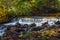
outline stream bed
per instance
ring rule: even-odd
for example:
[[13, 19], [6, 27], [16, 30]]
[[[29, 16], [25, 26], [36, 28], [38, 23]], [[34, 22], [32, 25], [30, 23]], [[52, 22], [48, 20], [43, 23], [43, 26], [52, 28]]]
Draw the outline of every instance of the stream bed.
[[48, 23], [50, 26], [56, 24], [53, 22], [56, 22], [60, 19], [55, 18], [51, 18], [39, 17], [33, 17], [29, 18], [15, 18], [10, 21], [6, 23], [4, 23], [1, 25], [0, 26], [0, 35], [1, 37], [4, 33], [4, 29], [5, 31], [7, 27], [4, 26], [15, 25], [17, 23], [19, 23], [23, 25], [24, 24], [28, 24], [29, 25], [33, 23], [35, 23], [37, 27], [42, 25], [43, 23], [48, 22]]

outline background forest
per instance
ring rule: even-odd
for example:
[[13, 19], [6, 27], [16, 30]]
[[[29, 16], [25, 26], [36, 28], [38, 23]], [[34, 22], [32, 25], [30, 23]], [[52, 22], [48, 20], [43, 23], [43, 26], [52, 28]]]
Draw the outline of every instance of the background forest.
[[[20, 17], [20, 16], [41, 16], [42, 14], [52, 14], [53, 13], [53, 14], [56, 14], [57, 13], [58, 16], [60, 14], [59, 12], [60, 12], [60, 0], [0, 0], [0, 21], [4, 21], [4, 20], [6, 21], [12, 17], [17, 17], [17, 16]], [[58, 13], [59, 13], [59, 14]], [[6, 19], [6, 20], [5, 19]]]

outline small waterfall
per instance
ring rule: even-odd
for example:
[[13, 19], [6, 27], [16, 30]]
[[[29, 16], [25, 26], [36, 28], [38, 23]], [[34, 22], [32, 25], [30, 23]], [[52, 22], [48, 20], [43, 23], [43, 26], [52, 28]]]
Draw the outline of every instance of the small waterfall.
[[[17, 22], [21, 24], [26, 24], [30, 25], [31, 23], [35, 23], [37, 25], [35, 26], [40, 26], [44, 23], [47, 22], [46, 18], [43, 18], [40, 17], [36, 18], [15, 18], [10, 21], [10, 22], [0, 25], [0, 35], [1, 37], [4, 33], [4, 29], [5, 31], [6, 29], [9, 25], [15, 25]], [[57, 20], [52, 21], [54, 20], [50, 21], [48, 19], [48, 23], [50, 26], [55, 24], [53, 23], [57, 21]], [[5, 26], [6, 26], [6, 27], [5, 28]]]

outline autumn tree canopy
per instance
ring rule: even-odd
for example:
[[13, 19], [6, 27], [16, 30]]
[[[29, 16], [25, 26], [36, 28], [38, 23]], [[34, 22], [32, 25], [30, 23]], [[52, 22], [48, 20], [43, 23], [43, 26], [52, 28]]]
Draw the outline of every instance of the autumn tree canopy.
[[[38, 13], [39, 16], [40, 13], [39, 12], [42, 7], [54, 7], [59, 9], [60, 7], [60, 0], [0, 0], [0, 17], [1, 19], [0, 20], [3, 20], [5, 18], [9, 19], [9, 17], [12, 17], [18, 15], [24, 15], [28, 16], [32, 14], [32, 13], [36, 14]], [[34, 13], [34, 12], [35, 12], [36, 13]]]

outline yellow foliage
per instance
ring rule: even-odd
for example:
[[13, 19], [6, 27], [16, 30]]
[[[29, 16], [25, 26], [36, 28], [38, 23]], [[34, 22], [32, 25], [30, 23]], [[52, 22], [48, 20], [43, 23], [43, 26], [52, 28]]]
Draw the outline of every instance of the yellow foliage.
[[57, 32], [53, 30], [48, 31], [51, 33], [48, 34], [53, 35], [57, 34]]
[[3, 13], [0, 9], [0, 14], [2, 14]]
[[51, 36], [52, 35], [56, 35], [58, 33], [54, 30], [47, 30], [43, 32], [42, 31], [42, 36], [47, 35]]
[[23, 37], [23, 35], [19, 35], [19, 37]]
[[31, 0], [32, 4], [33, 3], [37, 0]]
[[12, 0], [14, 1], [10, 4], [16, 4], [18, 0]]
[[10, 8], [8, 8], [8, 12], [9, 12], [13, 9]]

